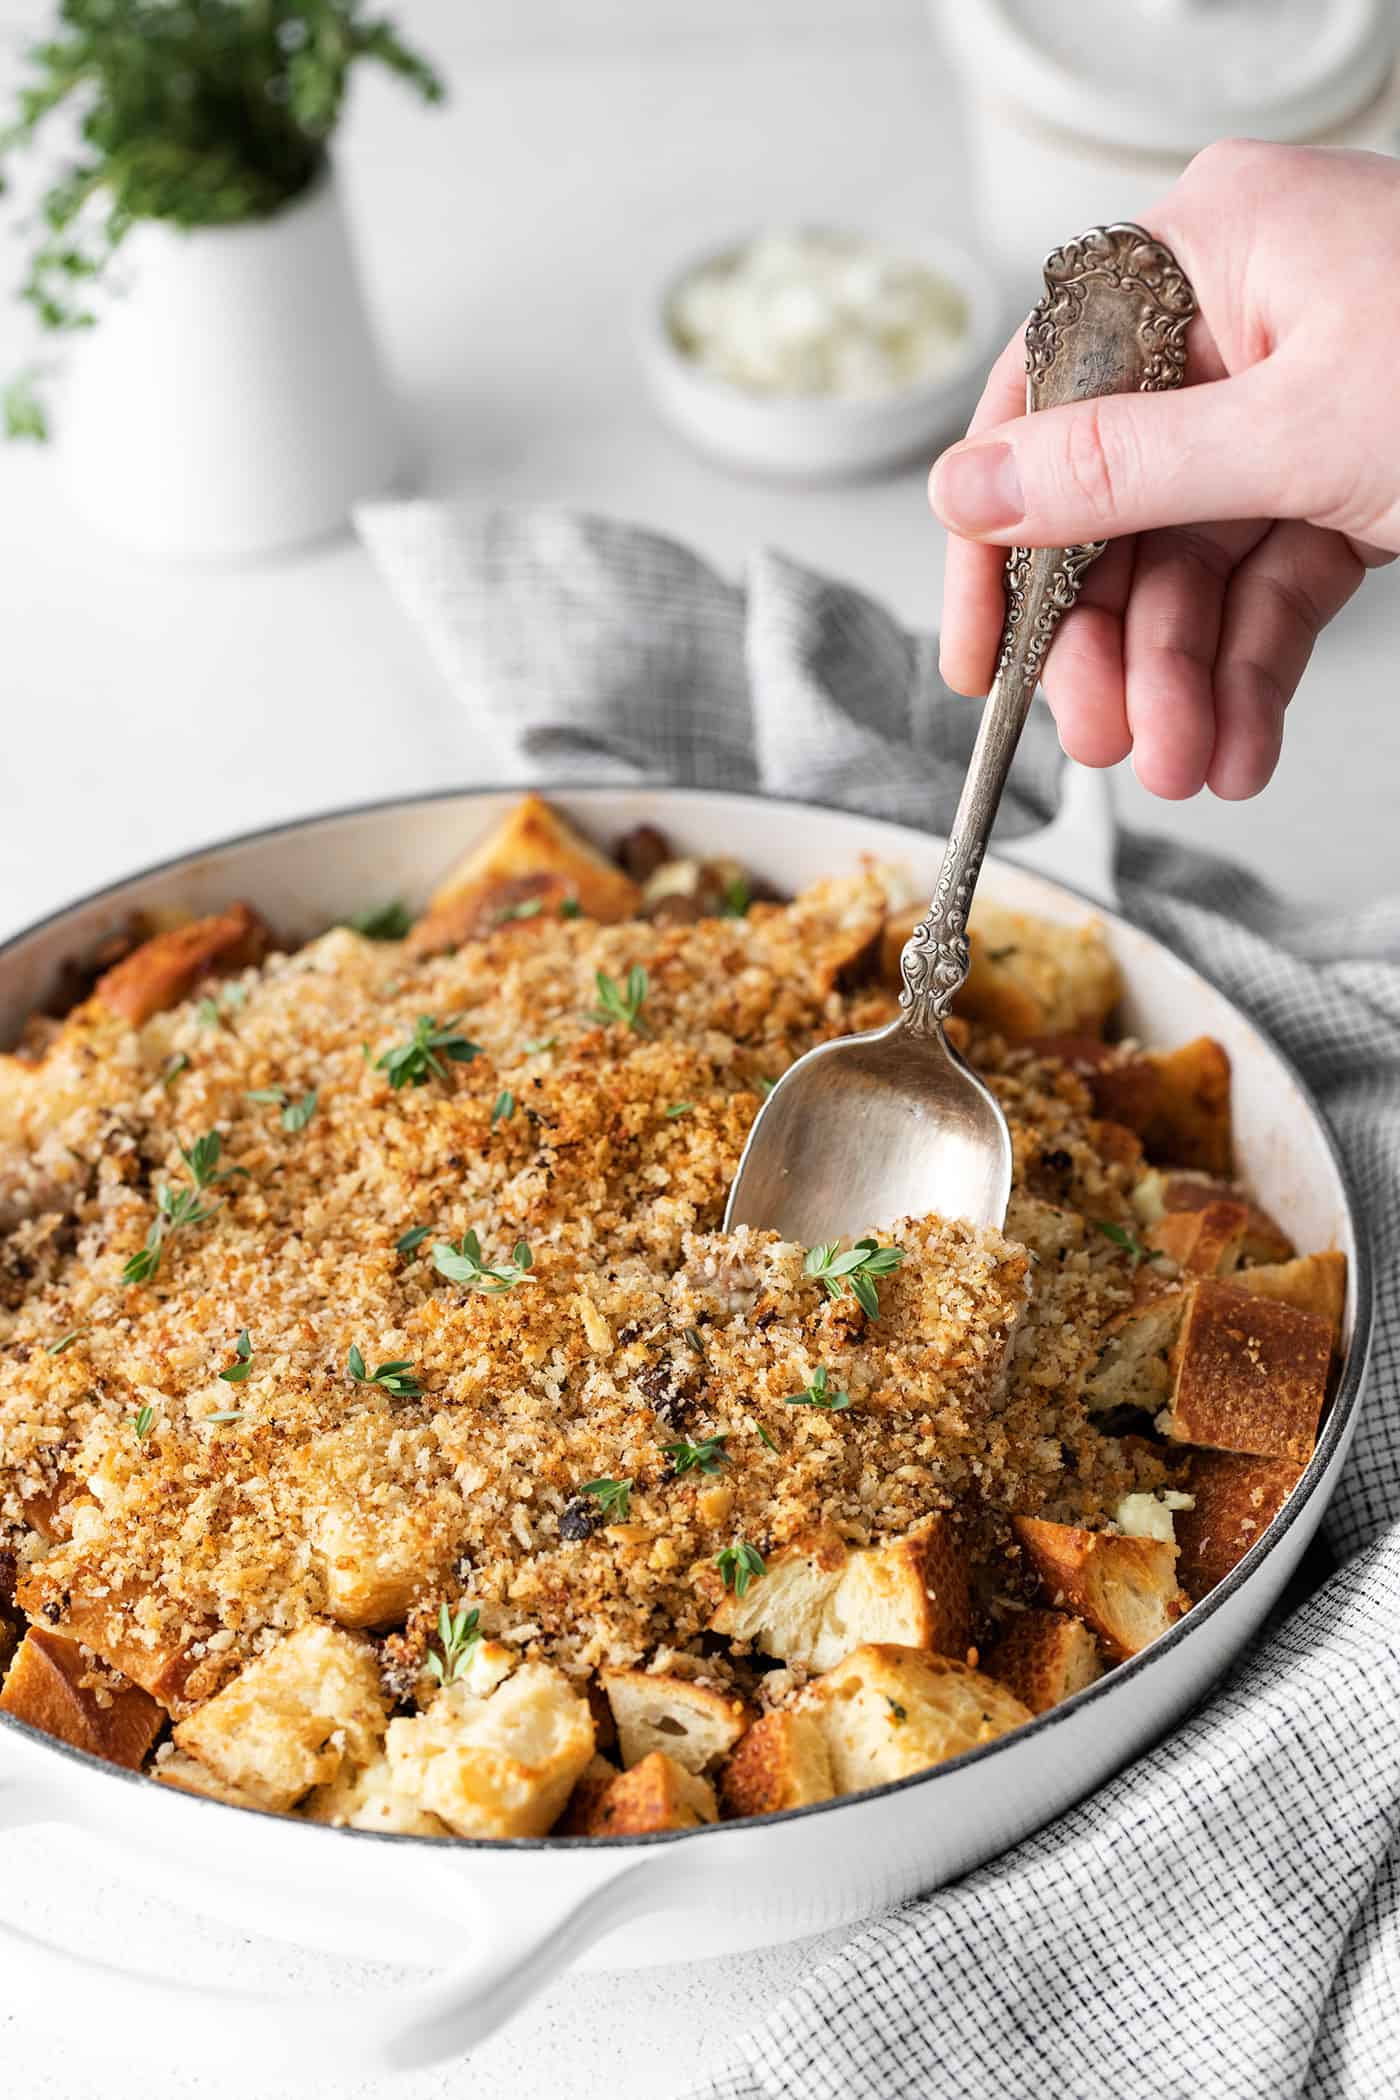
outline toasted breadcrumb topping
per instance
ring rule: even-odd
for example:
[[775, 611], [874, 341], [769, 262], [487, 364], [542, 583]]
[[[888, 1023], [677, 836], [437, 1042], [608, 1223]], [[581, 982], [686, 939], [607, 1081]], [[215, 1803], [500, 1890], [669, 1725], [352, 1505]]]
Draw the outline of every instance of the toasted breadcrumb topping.
[[[766, 1554], [821, 1527], [861, 1545], [901, 1534], [934, 1509], [956, 1512], [975, 1552], [1003, 1537], [1012, 1512], [1099, 1525], [1125, 1494], [1161, 1485], [1160, 1461], [1096, 1428], [1078, 1394], [1106, 1322], [1132, 1301], [1131, 1267], [1094, 1221], [1131, 1220], [1126, 1179], [1074, 1073], [982, 1035], [972, 1049], [1012, 1119], [1018, 1185], [1004, 1235], [926, 1216], [879, 1232], [904, 1250], [874, 1319], [803, 1272], [804, 1251], [760, 1232], [719, 1233], [724, 1201], [764, 1087], [813, 1044], [890, 1018], [891, 994], [846, 980], [877, 942], [889, 906], [879, 880], [822, 883], [792, 904], [682, 925], [529, 918], [431, 960], [340, 928], [135, 1028], [90, 1003], [67, 1023], [28, 1082], [0, 1100], [0, 1549], [14, 1551], [29, 1613], [72, 1625], [97, 1607], [113, 1636], [183, 1658], [192, 1702], [309, 1617], [377, 1628], [422, 1625], [444, 1597], [479, 1606], [482, 1630], [575, 1673], [654, 1659], [724, 1677], [705, 1631], [721, 1589], [714, 1556], [738, 1538]], [[151, 1229], [162, 1184], [190, 1185], [183, 1148], [210, 1131], [223, 1141], [210, 1217], [169, 1237], [148, 1282], [122, 1280]], [[392, 1089], [379, 1062], [427, 1014], [480, 1048], [422, 1085]], [[489, 1264], [527, 1242], [533, 1265], [513, 1288], [485, 1294], [444, 1278], [431, 1250], [472, 1230]], [[640, 966], [648, 981], [637, 1028], [596, 1020], [598, 970], [621, 984]], [[351, 1379], [352, 1347], [369, 1367], [406, 1360], [417, 1394]], [[843, 1409], [790, 1405], [823, 1366]], [[294, 1132], [258, 1092], [316, 1104]], [[586, 1493], [597, 1480], [631, 1482], [625, 1514]], [[712, 1466], [677, 1470], [675, 1443], [714, 1444]], [[251, 1345], [246, 1379], [222, 1382], [244, 1330]]]

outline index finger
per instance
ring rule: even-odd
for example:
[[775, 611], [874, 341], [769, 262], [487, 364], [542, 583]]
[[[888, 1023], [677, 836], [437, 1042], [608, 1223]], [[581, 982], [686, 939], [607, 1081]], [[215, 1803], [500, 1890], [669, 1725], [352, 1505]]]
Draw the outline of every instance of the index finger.
[[[1003, 580], [1006, 557], [1004, 548], [968, 541], [950, 533], [948, 540], [939, 644], [940, 672], [953, 691], [975, 697], [986, 694], [993, 674], [1005, 611]], [[1024, 323], [995, 361], [966, 434], [1010, 420], [1025, 411]]]

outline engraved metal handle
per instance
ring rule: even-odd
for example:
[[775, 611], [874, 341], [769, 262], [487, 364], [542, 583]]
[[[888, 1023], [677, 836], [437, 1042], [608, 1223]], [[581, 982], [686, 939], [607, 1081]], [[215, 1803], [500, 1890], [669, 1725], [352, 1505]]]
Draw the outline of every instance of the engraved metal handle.
[[[991, 829], [1048, 648], [1062, 616], [1075, 604], [1083, 574], [1106, 544], [1099, 541], [1065, 548], [1012, 548], [1006, 568], [1007, 608], [997, 667], [951, 830], [933, 904], [901, 952], [905, 1026], [923, 1034], [940, 1029], [969, 970], [967, 919]], [[1092, 230], [1049, 255], [1044, 268], [1045, 292], [1025, 328], [1028, 411], [1113, 393], [1162, 390], [1182, 384], [1187, 327], [1196, 310], [1193, 291], [1171, 253], [1134, 224], [1119, 224]]]

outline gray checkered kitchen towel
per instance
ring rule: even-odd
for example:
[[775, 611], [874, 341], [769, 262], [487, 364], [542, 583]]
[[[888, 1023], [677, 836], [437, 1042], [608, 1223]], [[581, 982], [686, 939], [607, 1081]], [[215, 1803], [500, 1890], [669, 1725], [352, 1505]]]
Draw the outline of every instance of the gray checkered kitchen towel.
[[[1365, 1199], [1382, 1287], [1371, 1389], [1326, 1532], [1339, 1570], [1266, 1637], [1177, 1734], [1040, 1835], [955, 1885], [862, 1927], [738, 2042], [732, 2070], [704, 2089], [708, 2100], [898, 2100], [898, 2096], [1105, 2096], [1105, 2100], [1267, 2100], [1400, 2095], [1400, 1296], [1392, 1288], [1400, 1242], [1400, 899], [1335, 919], [1301, 921], [1247, 876], [1186, 850], [1124, 837], [1117, 870], [1127, 912], [1210, 971], [1289, 1053], [1322, 1101]], [[934, 650], [861, 595], [765, 553], [732, 585], [679, 545], [625, 526], [551, 510], [482, 515], [448, 505], [402, 504], [367, 509], [360, 527], [397, 596], [423, 630], [470, 721], [472, 750], [488, 777], [741, 786], [832, 802], [931, 828], [947, 826], [977, 714], [938, 684]], [[1035, 828], [1055, 809], [1059, 763], [1053, 727], [1037, 710], [1013, 775], [1001, 836]]]

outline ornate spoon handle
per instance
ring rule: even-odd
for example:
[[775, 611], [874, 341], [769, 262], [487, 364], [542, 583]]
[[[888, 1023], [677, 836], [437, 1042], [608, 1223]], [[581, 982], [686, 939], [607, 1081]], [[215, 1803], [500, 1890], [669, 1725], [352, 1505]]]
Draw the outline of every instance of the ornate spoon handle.
[[[1106, 544], [1099, 542], [1063, 548], [1012, 548], [1006, 567], [1007, 609], [998, 663], [947, 845], [934, 901], [902, 951], [904, 1025], [921, 1033], [940, 1029], [968, 972], [967, 917], [990, 833], [1044, 659], [1059, 622], [1076, 600], [1083, 574]], [[1095, 228], [1050, 255], [1044, 267], [1045, 291], [1025, 330], [1028, 411], [1117, 392], [1162, 390], [1182, 384], [1187, 327], [1196, 310], [1193, 291], [1169, 250], [1132, 224]]]

